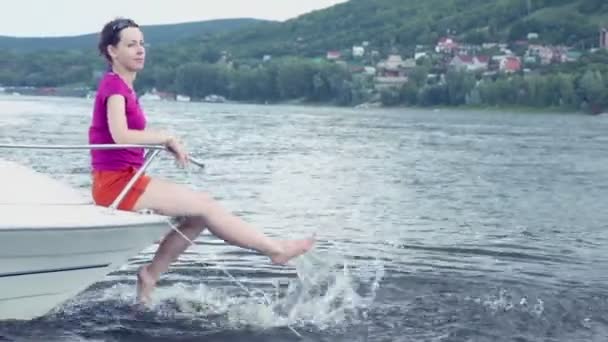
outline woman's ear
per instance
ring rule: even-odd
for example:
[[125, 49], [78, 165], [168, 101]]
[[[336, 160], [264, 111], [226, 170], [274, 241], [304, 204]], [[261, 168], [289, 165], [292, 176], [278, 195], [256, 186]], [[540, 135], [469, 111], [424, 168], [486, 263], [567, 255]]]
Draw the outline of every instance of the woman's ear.
[[111, 44], [109, 44], [106, 48], [106, 50], [109, 56], [113, 59], [115, 58], [117, 54], [116, 47]]

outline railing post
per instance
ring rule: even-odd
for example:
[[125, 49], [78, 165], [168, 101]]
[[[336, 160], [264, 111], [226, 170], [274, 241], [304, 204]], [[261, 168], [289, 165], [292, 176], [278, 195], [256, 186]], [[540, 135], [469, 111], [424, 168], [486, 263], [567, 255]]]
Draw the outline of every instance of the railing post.
[[145, 171], [149, 166], [154, 158], [160, 153], [160, 150], [151, 150], [146, 153], [146, 160], [142, 166], [130, 180], [115, 200], [109, 207], [109, 208], [113, 209], [117, 209], [120, 204], [124, 199], [129, 191], [138, 179], [142, 176]]

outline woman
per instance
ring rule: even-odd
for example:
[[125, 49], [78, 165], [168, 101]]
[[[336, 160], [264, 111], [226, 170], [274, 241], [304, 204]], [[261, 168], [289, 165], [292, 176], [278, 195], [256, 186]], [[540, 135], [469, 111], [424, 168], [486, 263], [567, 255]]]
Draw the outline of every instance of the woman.
[[[108, 62], [110, 67], [100, 81], [96, 97], [91, 125], [89, 131], [89, 143], [94, 144], [164, 144], [175, 156], [180, 165], [185, 166], [188, 161], [188, 153], [176, 138], [161, 131], [156, 131], [146, 128], [146, 117], [137, 99], [133, 86], [136, 74], [144, 68], [145, 54], [143, 34], [133, 20], [119, 18], [108, 23], [103, 27], [98, 48]], [[314, 238], [295, 240], [278, 240], [269, 238], [225, 209], [208, 194], [195, 191], [182, 185], [143, 175], [136, 183], [121, 203], [118, 209], [134, 211], [149, 209], [164, 215], [183, 218], [178, 229], [193, 241], [206, 227], [215, 235], [232, 244], [257, 251], [267, 256], [276, 264], [282, 264], [312, 249]], [[98, 205], [109, 206], [143, 163], [144, 159], [143, 149], [119, 149], [115, 150], [92, 150], [91, 156], [93, 184], [92, 195]], [[172, 230], [162, 241], [151, 263], [140, 268], [137, 277], [137, 297], [140, 302], [147, 303], [158, 279], [188, 246], [188, 241]]]

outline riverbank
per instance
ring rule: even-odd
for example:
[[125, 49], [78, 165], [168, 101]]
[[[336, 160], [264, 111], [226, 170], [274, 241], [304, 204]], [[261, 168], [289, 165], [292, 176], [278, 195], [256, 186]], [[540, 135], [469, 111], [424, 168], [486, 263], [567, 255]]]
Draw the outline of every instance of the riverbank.
[[[586, 112], [580, 109], [554, 106], [550, 107], [535, 107], [514, 105], [510, 106], [465, 105], [451, 106], [444, 105], [432, 106], [416, 106], [404, 105], [386, 106], [379, 102], [367, 102], [352, 106], [344, 106], [329, 102], [324, 102], [308, 101], [304, 99], [290, 99], [292, 100], [274, 101], [242, 101], [228, 100], [221, 102], [214, 102], [193, 100], [187, 101], [194, 103], [238, 104], [255, 105], [274, 105], [278, 106], [282, 105], [295, 106], [320, 107], [351, 108], [362, 110], [375, 109], [415, 109], [440, 111], [445, 110], [467, 110], [497, 112], [505, 112], [535, 114], [533, 113], [545, 114], [549, 113], [560, 114], [583, 114], [590, 115], [607, 114], [605, 113], [594, 113]], [[32, 91], [24, 93], [6, 92], [0, 92], [1, 95], [10, 96], [60, 97], [92, 98], [94, 94], [88, 93], [85, 97], [82, 93], [74, 92], [36, 92]], [[158, 101], [169, 102], [169, 101], [180, 102], [175, 100], [155, 99], [151, 101]]]
[[[508, 111], [515, 113], [536, 113], [545, 114], [549, 113], [564, 114], [583, 114], [594, 115], [591, 113], [587, 113], [579, 109], [573, 108], [552, 106], [550, 107], [537, 107], [513, 105], [511, 106], [495, 106], [473, 105], [467, 105], [449, 106], [445, 105], [431, 106], [416, 106], [404, 105], [386, 106], [378, 102], [370, 102], [368, 103], [364, 103], [354, 106], [346, 106], [357, 109], [376, 109], [380, 108], [403, 109], [436, 110], [472, 110], [479, 111], [502, 112]], [[300, 105], [317, 107], [326, 106], [344, 107], [329, 103], [303, 102], [286, 101], [275, 103], [278, 105]]]

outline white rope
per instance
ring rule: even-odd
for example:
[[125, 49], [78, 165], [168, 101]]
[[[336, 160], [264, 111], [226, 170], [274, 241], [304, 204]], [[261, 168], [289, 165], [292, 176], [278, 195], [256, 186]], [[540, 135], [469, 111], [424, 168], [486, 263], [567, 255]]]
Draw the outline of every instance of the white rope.
[[[251, 297], [255, 297], [254, 292], [250, 290], [238, 280], [224, 268], [220, 264], [220, 269], [235, 283], [244, 291]], [[172, 229], [188, 242], [191, 246], [195, 245], [193, 241], [189, 238], [182, 232], [181, 232], [177, 226], [173, 224], [169, 219], [168, 222]], [[287, 327], [298, 337], [302, 338], [302, 335], [296, 330], [287, 322]], [[263, 296], [267, 306], [271, 306], [270, 301], [267, 296], [263, 291], [259, 291]]]

